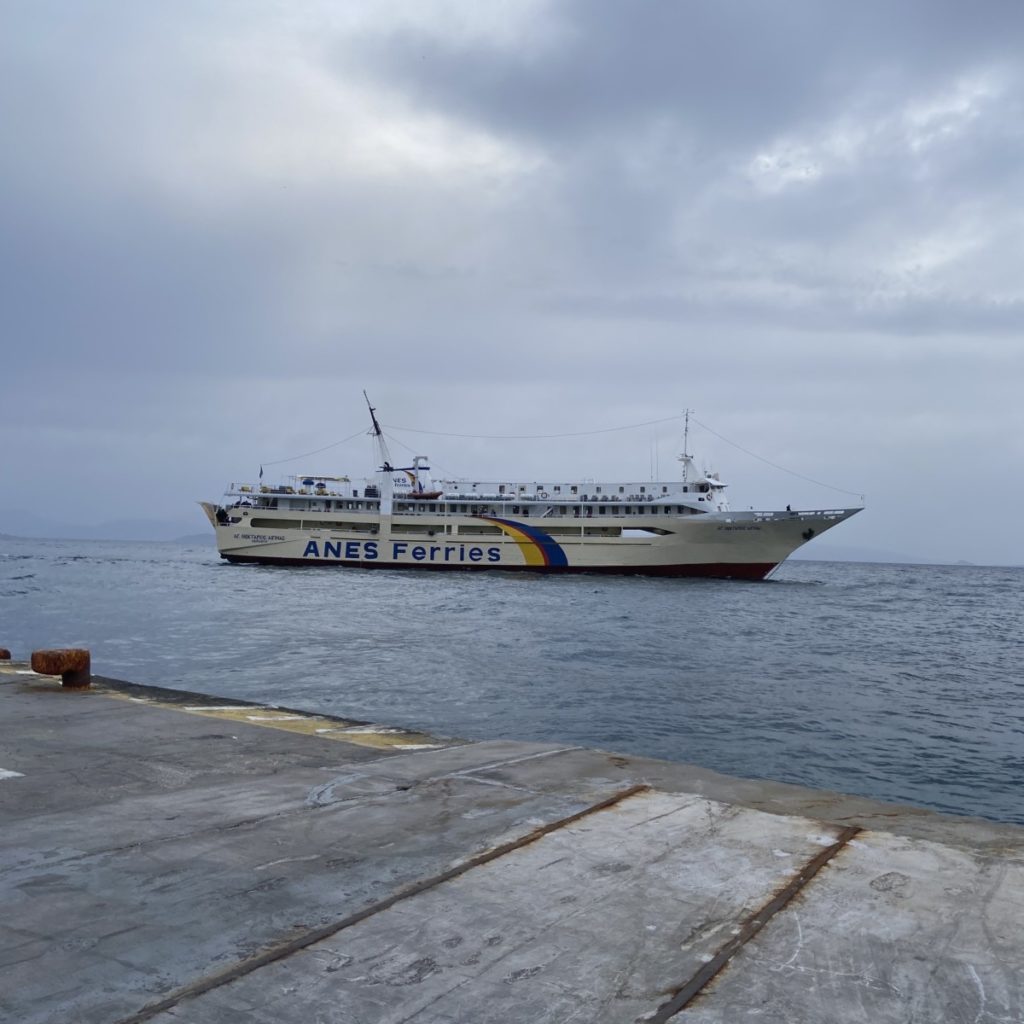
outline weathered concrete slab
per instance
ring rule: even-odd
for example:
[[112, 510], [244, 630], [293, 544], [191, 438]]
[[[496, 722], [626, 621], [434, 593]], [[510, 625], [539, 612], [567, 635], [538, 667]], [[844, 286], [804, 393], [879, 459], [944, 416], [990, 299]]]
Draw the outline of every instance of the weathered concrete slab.
[[316, 736], [233, 722], [231, 732], [212, 731], [206, 718], [147, 703], [129, 703], [92, 693], [85, 703], [70, 703], [32, 683], [0, 687], [5, 728], [0, 765], [18, 771], [18, 786], [0, 789], [0, 901], [0, 984], [13, 1019], [27, 1022], [59, 1019], [106, 1022], [135, 1010], [158, 994], [301, 930], [324, 924], [504, 839], [582, 809], [590, 797], [589, 786], [555, 795], [480, 784], [459, 775], [468, 767], [528, 753], [499, 743], [470, 757], [454, 746], [452, 762], [413, 782], [377, 774], [396, 754]]
[[[495, 834], [579, 809], [578, 800], [524, 799], [522, 794], [448, 782], [441, 786], [325, 805], [299, 801], [283, 807], [276, 801], [264, 816], [248, 805], [243, 817], [222, 801], [220, 821], [212, 808], [194, 827], [182, 820], [182, 805], [165, 797], [152, 802], [153, 819], [163, 826], [155, 837], [138, 819], [139, 802], [134, 800], [127, 828], [111, 813], [115, 843], [102, 850], [87, 850], [66, 816], [36, 824], [26, 837], [35, 847], [0, 845], [5, 868], [4, 889], [14, 890], [3, 908], [3, 928], [22, 936], [21, 954], [48, 956], [54, 947], [71, 951], [60, 972], [64, 1019], [109, 1021], [141, 1004], [125, 1001], [125, 992], [103, 993], [130, 978], [140, 992], [155, 992], [205, 974], [224, 959], [238, 960], [289, 935], [345, 916], [401, 886], [445, 870], [451, 862], [487, 846]], [[54, 976], [33, 966], [4, 975], [20, 1021], [53, 1019]], [[177, 831], [166, 835], [166, 818], [176, 818]], [[80, 838], [95, 845], [95, 834]]]
[[333, 1006], [331, 1020], [346, 1024], [371, 1020], [380, 1022], [469, 1020], [496, 1023], [510, 1020], [616, 1022], [635, 1020], [664, 1000], [665, 994], [701, 967], [736, 923], [788, 881], [795, 868], [837, 838], [816, 823], [720, 805], [697, 798], [647, 792], [632, 797], [359, 923], [289, 958], [183, 1004], [182, 1011], [197, 1024], [225, 1020], [230, 1012], [262, 1024], [288, 1019], [313, 1019], [323, 1006]]
[[[863, 797], [766, 780], [731, 777], [699, 766], [571, 746], [560, 751], [557, 770], [539, 760], [513, 766], [515, 778], [535, 789], [558, 789], [566, 776], [606, 779], [609, 783], [642, 782], [656, 789], [702, 795], [706, 798], [779, 814], [802, 816], [839, 824], [847, 824], [946, 843], [960, 843], [980, 851], [990, 847], [997, 856], [1009, 842], [1013, 847], [1024, 833], [1019, 827], [978, 818], [944, 815], [915, 806], [886, 804]], [[499, 783], [512, 778], [501, 764], [479, 774]]]
[[727, 1024], [748, 1018], [769, 1024], [809, 1024], [836, 1019], [853, 1024], [905, 1024], [909, 1021], [999, 1024], [1024, 1020], [1024, 857], [1018, 844], [997, 858], [882, 833], [864, 833], [836, 857], [798, 900], [773, 920], [756, 942], [744, 947], [731, 967], [681, 1019], [698, 1024]]
[[548, 744], [462, 742], [168, 691], [103, 684], [83, 695], [14, 672], [0, 668], [0, 1018], [25, 1023], [138, 1021], [392, 1022], [697, 1021], [967, 1021], [997, 1024], [1024, 1020], [1024, 834], [1021, 830], [775, 784], [732, 779], [693, 767]]

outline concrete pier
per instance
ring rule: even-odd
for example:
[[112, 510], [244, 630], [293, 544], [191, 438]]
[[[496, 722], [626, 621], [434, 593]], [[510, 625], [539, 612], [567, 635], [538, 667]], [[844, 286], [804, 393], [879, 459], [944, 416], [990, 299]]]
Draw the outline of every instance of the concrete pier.
[[1024, 829], [759, 781], [732, 779], [695, 767], [550, 744], [450, 740], [377, 726], [93, 677], [91, 690], [68, 690], [14, 662], [0, 669], [0, 1019], [20, 1024], [146, 1022], [297, 1024], [505, 1024], [662, 1022], [816, 1024], [826, 1022], [1007, 1024], [1024, 1021]]

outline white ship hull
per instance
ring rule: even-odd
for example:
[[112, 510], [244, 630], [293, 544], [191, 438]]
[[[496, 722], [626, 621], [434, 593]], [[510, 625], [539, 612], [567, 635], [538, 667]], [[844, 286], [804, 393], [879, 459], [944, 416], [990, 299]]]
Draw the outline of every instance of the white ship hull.
[[278, 513], [267, 527], [267, 518], [254, 509], [232, 508], [232, 522], [217, 524], [215, 505], [202, 503], [216, 530], [219, 553], [230, 562], [288, 565], [478, 571], [525, 571], [543, 573], [601, 573], [683, 577], [766, 578], [791, 552], [857, 512], [858, 508], [793, 512], [716, 512], [686, 516], [650, 514], [639, 516], [592, 519], [512, 517], [498, 513], [478, 515], [367, 515], [358, 523], [350, 513], [332, 524], [328, 515], [318, 513], [318, 528], [307, 528], [297, 514], [293, 524]]

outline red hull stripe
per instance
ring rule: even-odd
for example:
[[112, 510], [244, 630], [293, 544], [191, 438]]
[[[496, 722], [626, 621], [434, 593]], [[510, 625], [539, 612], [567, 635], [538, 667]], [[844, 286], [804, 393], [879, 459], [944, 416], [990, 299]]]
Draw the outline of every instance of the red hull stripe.
[[627, 567], [532, 566], [528, 565], [512, 566], [430, 563], [413, 564], [375, 561], [344, 561], [307, 558], [265, 558], [257, 556], [222, 554], [222, 558], [233, 563], [250, 563], [271, 566], [303, 566], [318, 567], [452, 571], [528, 572], [546, 574], [575, 574], [630, 575], [679, 578], [688, 577], [701, 577], [761, 580], [773, 570], [777, 563], [717, 563]]

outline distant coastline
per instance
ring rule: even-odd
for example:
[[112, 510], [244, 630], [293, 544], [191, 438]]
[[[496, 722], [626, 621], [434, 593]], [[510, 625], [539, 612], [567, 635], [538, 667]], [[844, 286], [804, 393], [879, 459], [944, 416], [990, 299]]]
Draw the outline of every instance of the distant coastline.
[[35, 534], [31, 535], [0, 532], [0, 541], [29, 541], [44, 540], [66, 542], [76, 541], [110, 543], [149, 543], [172, 544], [186, 546], [208, 546], [215, 547], [215, 536], [211, 530], [209, 533], [195, 533], [173, 537], [133, 536], [61, 536], [45, 534]]
[[0, 509], [0, 539], [41, 539], [199, 543], [201, 538], [208, 537], [213, 542], [213, 531], [208, 529], [206, 519], [197, 507], [193, 516], [186, 515], [180, 518], [160, 519], [120, 519], [91, 523], [71, 522], [43, 517], [22, 509]]

